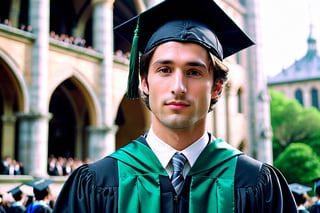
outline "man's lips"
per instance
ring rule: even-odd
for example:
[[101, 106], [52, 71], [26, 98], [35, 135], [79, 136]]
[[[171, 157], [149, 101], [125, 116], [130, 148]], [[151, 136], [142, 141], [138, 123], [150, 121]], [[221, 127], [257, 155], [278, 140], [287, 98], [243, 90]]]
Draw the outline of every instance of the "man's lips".
[[170, 101], [165, 104], [165, 105], [171, 108], [172, 109], [181, 109], [185, 108], [189, 106], [189, 103], [188, 103], [184, 101]]

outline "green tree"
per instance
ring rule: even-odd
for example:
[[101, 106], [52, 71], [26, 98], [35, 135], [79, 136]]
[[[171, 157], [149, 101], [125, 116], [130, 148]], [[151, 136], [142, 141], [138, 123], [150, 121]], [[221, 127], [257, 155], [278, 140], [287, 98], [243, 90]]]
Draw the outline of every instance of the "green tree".
[[315, 152], [313, 152], [312, 148], [308, 145], [304, 143], [291, 143], [279, 156], [274, 162], [274, 164], [283, 174], [286, 178], [289, 183], [297, 182], [303, 184], [311, 186], [312, 184], [311, 180], [320, 176], [320, 161], [318, 157]]
[[284, 94], [272, 90], [270, 91], [271, 99], [270, 105], [271, 113], [271, 123], [273, 131], [273, 151], [274, 159], [276, 159], [279, 154], [284, 151], [287, 146], [291, 143], [300, 141], [308, 144], [317, 149], [316, 153], [320, 153], [320, 145], [317, 144], [320, 143], [320, 134], [318, 133], [320, 128], [320, 112], [313, 107], [305, 108], [299, 104], [296, 100], [287, 98]]
[[320, 131], [319, 133], [320, 127], [320, 113], [317, 109], [313, 108], [308, 108], [307, 110], [306, 108], [304, 115], [302, 115], [304, 118], [304, 122], [308, 124], [304, 126], [306, 127], [304, 128], [310, 128], [307, 130], [311, 133], [305, 138], [304, 142], [310, 146], [311, 146], [313, 150], [318, 156], [320, 159]]
[[320, 132], [316, 134], [315, 134], [313, 138], [310, 139], [307, 143], [319, 157], [320, 159]]

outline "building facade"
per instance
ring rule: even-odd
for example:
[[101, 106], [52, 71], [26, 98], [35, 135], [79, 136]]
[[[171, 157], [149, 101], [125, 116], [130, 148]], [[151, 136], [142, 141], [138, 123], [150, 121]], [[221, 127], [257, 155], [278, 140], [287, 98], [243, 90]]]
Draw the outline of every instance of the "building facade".
[[[147, 131], [150, 123], [150, 115], [141, 100], [125, 100], [130, 45], [120, 37], [113, 33], [113, 27], [132, 17], [151, 6], [148, 1], [140, 0], [40, 0], [5, 0], [0, 2], [0, 123], [0, 154], [2, 159], [9, 157], [23, 163], [24, 173], [33, 176], [48, 176], [48, 160], [51, 156], [94, 161], [103, 157]], [[221, 137], [234, 146], [250, 154], [255, 140], [264, 140], [261, 144], [268, 143], [270, 137], [261, 136], [260, 132], [268, 127], [268, 100], [263, 100], [255, 106], [255, 100], [261, 97], [255, 93], [249, 94], [253, 87], [258, 94], [266, 90], [263, 78], [257, 85], [248, 85], [248, 76], [259, 75], [260, 64], [257, 51], [245, 50], [224, 60], [230, 69], [230, 78], [223, 96], [217, 104], [208, 121], [208, 129], [217, 137]], [[258, 20], [256, 1], [221, 0], [217, 2], [245, 31], [249, 30], [254, 40], [259, 39], [257, 21], [251, 20]], [[263, 109], [263, 114], [259, 119], [254, 114], [249, 112]], [[272, 157], [263, 144], [262, 153], [267, 153], [266, 162]], [[150, 1], [153, 5], [158, 2]]]
[[314, 107], [320, 111], [320, 56], [318, 55], [317, 48], [316, 40], [312, 34], [312, 27], [307, 41], [308, 48], [306, 54], [287, 68], [283, 69], [280, 73], [268, 79], [268, 87], [275, 90], [285, 94], [288, 98], [295, 99], [303, 106], [308, 107]]

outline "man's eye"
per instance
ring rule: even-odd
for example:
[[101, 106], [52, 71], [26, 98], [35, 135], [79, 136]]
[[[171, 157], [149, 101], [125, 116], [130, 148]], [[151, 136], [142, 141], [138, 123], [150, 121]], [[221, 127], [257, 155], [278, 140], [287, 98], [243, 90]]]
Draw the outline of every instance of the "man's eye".
[[197, 70], [190, 70], [188, 73], [188, 75], [193, 76], [199, 76], [202, 74]]
[[163, 67], [159, 69], [159, 72], [164, 73], [169, 73], [170, 71], [170, 69], [166, 67]]

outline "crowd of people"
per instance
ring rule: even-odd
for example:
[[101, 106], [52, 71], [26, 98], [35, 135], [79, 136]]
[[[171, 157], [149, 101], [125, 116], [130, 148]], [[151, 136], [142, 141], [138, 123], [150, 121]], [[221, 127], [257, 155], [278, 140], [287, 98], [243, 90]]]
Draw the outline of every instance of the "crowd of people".
[[9, 156], [5, 156], [7, 157], [4, 157], [0, 164], [0, 174], [3, 175], [24, 175], [24, 167], [22, 162], [16, 160]]
[[50, 38], [54, 39], [58, 41], [61, 41], [68, 44], [75, 45], [81, 47], [82, 47], [90, 49], [94, 49], [93, 48], [91, 45], [87, 45], [86, 43], [86, 39], [79, 37], [81, 36], [73, 37], [75, 36], [70, 36], [64, 33], [59, 34], [54, 31], [51, 31], [50, 34]]
[[[0, 213], [50, 213], [54, 207], [55, 200], [52, 195], [51, 190], [49, 186], [53, 181], [49, 179], [40, 178], [36, 178], [31, 181], [27, 183], [18, 185], [12, 189], [7, 192], [11, 198], [9, 199], [3, 199], [3, 195], [0, 195]], [[33, 188], [33, 194], [26, 193], [22, 188], [23, 185], [27, 185]]]
[[[298, 183], [293, 183], [289, 184], [289, 186], [294, 197], [296, 204], [298, 213], [320, 213], [320, 178], [318, 178], [313, 180], [314, 186], [314, 188]], [[314, 190], [314, 196], [311, 196], [307, 193]]]
[[[29, 184], [22, 184], [7, 192], [11, 196], [5, 195], [0, 194], [0, 213], [25, 212], [33, 212], [29, 206], [34, 205], [38, 203], [42, 204], [46, 204], [49, 210], [45, 210], [44, 212], [51, 212], [55, 202], [55, 198], [51, 196], [49, 188], [41, 189], [42, 191], [34, 189], [34, 194], [27, 194], [20, 190], [22, 185], [28, 185], [34, 187], [32, 182]], [[47, 169], [48, 175], [53, 176], [68, 176], [77, 168], [82, 165], [86, 163], [91, 163], [91, 159], [80, 160], [69, 157], [70, 158], [60, 157], [55, 157], [54, 155], [50, 155], [48, 159], [48, 165]], [[5, 156], [1, 161], [0, 166], [0, 175], [24, 175], [24, 168], [22, 163], [16, 160], [9, 156]], [[53, 181], [45, 180], [48, 185]]]
[[[90, 50], [95, 50], [92, 46], [87, 44], [86, 39], [82, 38], [79, 36], [70, 36], [64, 33], [59, 34], [52, 30], [49, 34], [50, 38], [51, 38], [57, 41], [60, 41], [67, 44], [74, 45], [80, 47], [86, 48]], [[124, 52], [121, 50], [116, 50], [114, 54], [114, 59], [121, 62], [128, 64], [129, 62], [130, 52]], [[30, 25], [21, 24], [19, 27], [20, 30], [27, 32], [32, 33], [32, 26]], [[6, 19], [2, 21], [0, 19], [0, 24], [6, 25], [7, 26], [14, 27], [9, 19]]]
[[[30, 25], [20, 24], [19, 29], [24, 31], [32, 33], [32, 26]], [[4, 19], [2, 23], [0, 19], [0, 23], [7, 26], [14, 27], [9, 19]]]
[[[70, 36], [64, 33], [60, 34], [56, 33], [55, 31], [51, 31], [49, 35], [50, 37], [59, 41], [66, 42], [66, 43], [78, 46], [83, 47], [90, 49], [92, 49], [92, 46], [88, 46], [85, 39], [78, 36], [79, 37], [74, 38], [74, 36]], [[30, 25], [20, 24], [19, 28], [20, 30], [32, 33], [32, 26]], [[14, 27], [9, 19], [4, 19], [2, 23], [0, 19], [0, 23], [7, 26]]]
[[[71, 158], [70, 156], [69, 158], [63, 157], [55, 157], [54, 155], [50, 155], [48, 159], [48, 164], [47, 171], [50, 176], [67, 176], [71, 174], [74, 170], [85, 163], [89, 163], [92, 161], [89, 159], [82, 160]], [[23, 163], [14, 159], [9, 156], [5, 156], [7, 157], [4, 157], [0, 164], [0, 175], [26, 175], [24, 169]]]
[[91, 161], [90, 159], [80, 160], [69, 157], [70, 158], [62, 157], [55, 157], [54, 155], [50, 155], [48, 159], [48, 171], [47, 171], [50, 176], [68, 176], [77, 168], [85, 163], [90, 163]]

